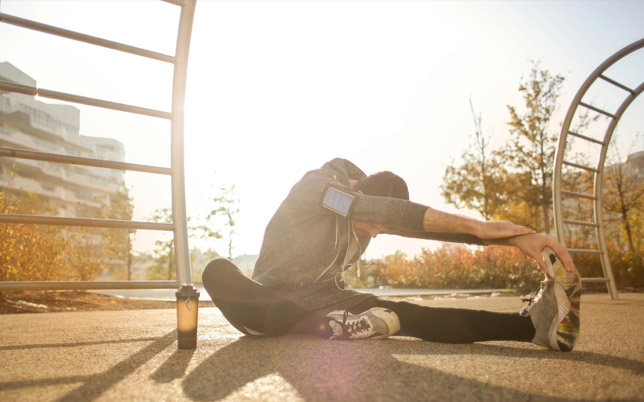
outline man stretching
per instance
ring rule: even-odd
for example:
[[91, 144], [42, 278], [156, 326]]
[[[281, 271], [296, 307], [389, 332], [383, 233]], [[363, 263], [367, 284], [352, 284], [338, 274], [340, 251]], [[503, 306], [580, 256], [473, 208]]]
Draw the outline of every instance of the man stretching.
[[[251, 279], [245, 277], [233, 263], [220, 257], [207, 264], [202, 276], [205, 289], [230, 323], [248, 336], [270, 336], [300, 333], [335, 339], [365, 339], [382, 338], [396, 334], [437, 342], [460, 343], [495, 340], [528, 341], [554, 350], [571, 351], [579, 333], [579, 306], [581, 283], [570, 255], [553, 237], [536, 233], [531, 229], [508, 222], [482, 221], [439, 211], [410, 201], [408, 189], [404, 180], [390, 172], [381, 172], [367, 177], [355, 164], [343, 159], [334, 159], [318, 169], [307, 172], [293, 187], [266, 227], [263, 244]], [[381, 233], [410, 237], [471, 244], [514, 246], [535, 260], [546, 276], [539, 293], [520, 313], [502, 313], [477, 310], [429, 307], [403, 301], [393, 301], [345, 288], [341, 273], [358, 261], [372, 239]]]

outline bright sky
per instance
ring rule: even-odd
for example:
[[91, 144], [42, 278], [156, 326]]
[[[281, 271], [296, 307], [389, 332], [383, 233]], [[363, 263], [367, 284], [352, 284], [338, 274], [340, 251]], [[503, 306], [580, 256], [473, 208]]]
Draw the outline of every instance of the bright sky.
[[[495, 147], [507, 139], [508, 104], [522, 106], [517, 89], [521, 77], [529, 74], [531, 60], [539, 60], [544, 68], [567, 77], [552, 131], [557, 132], [567, 109], [579, 86], [600, 63], [625, 46], [644, 37], [644, 1], [545, 2], [425, 1], [202, 1], [197, 4], [190, 57], [186, 109], [186, 167], [188, 215], [197, 216], [206, 213], [217, 187], [235, 185], [239, 211], [234, 242], [234, 254], [258, 254], [265, 225], [291, 187], [304, 173], [337, 156], [350, 159], [368, 173], [389, 169], [408, 180], [412, 200], [443, 210], [458, 212], [443, 201], [439, 190], [445, 167], [462, 154], [472, 140], [473, 126], [467, 98], [471, 96]], [[171, 91], [171, 67], [105, 49], [98, 49], [0, 23], [0, 61], [9, 61], [38, 81], [38, 86], [169, 111]], [[173, 55], [179, 9], [173, 5], [151, 2], [43, 1], [2, 0], [3, 12]], [[86, 135], [114, 137], [125, 144], [128, 162], [169, 165], [168, 124], [154, 120], [81, 107], [81, 132]], [[155, 208], [169, 206], [169, 181], [147, 175], [126, 174], [136, 200], [136, 219], [146, 219]], [[622, 152], [643, 150], [642, 137], [631, 147], [642, 127], [644, 104], [639, 98], [620, 121], [619, 139]], [[401, 250], [411, 255], [432, 243], [380, 235], [366, 252], [369, 259]], [[641, 50], [616, 77], [634, 87], [641, 84], [644, 61]], [[141, 249], [150, 244], [141, 230], [137, 236]], [[211, 244], [224, 253], [224, 244]]]

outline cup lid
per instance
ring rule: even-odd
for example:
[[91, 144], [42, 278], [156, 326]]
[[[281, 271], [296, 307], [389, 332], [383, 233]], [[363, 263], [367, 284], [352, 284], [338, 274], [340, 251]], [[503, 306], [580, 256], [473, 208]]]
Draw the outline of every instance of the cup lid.
[[199, 297], [200, 293], [194, 285], [183, 284], [181, 288], [175, 293], [176, 296], [181, 297]]

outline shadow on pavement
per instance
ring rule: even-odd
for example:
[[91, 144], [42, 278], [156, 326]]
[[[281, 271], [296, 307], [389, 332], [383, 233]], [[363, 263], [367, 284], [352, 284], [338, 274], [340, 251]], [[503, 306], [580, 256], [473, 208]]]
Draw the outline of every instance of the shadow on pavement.
[[196, 350], [186, 350], [178, 349], [150, 376], [156, 383], [168, 383], [178, 378], [183, 378], [185, 375], [189, 364]]
[[82, 383], [82, 385], [58, 399], [58, 401], [90, 401], [97, 398], [110, 388], [125, 378], [176, 341], [176, 331], [172, 331], [161, 337], [91, 342], [77, 342], [68, 344], [11, 346], [5, 349], [25, 349], [49, 347], [72, 347], [104, 344], [136, 342], [153, 340], [154, 342], [128, 357], [104, 372], [92, 375], [59, 377], [34, 380], [9, 382], [1, 383], [0, 388], [4, 390], [66, 384]]
[[111, 387], [119, 382], [132, 373], [138, 368], [168, 347], [176, 340], [176, 331], [173, 330], [162, 337], [156, 339], [156, 341], [112, 367], [108, 370], [96, 375], [90, 376], [88, 381], [85, 381], [83, 385], [59, 399], [61, 401], [94, 400]]
[[[283, 381], [305, 400], [431, 400], [439, 398], [446, 400], [528, 400], [545, 398], [545, 394], [529, 393], [488, 383], [483, 379], [474, 379], [448, 373], [441, 369], [423, 366], [423, 362], [447, 357], [454, 364], [468, 365], [471, 355], [483, 355], [503, 360], [516, 365], [516, 359], [557, 359], [627, 369], [640, 374], [644, 369], [642, 362], [587, 352], [564, 353], [533, 349], [482, 344], [453, 345], [432, 343], [404, 338], [390, 339], [385, 342], [344, 342], [285, 337], [264, 339], [254, 339], [243, 337], [217, 351], [189, 373], [183, 382], [184, 395], [194, 400], [215, 400], [224, 398], [243, 388], [243, 396], [252, 398], [261, 396], [262, 384], [251, 384], [265, 377], [264, 382]], [[419, 364], [405, 361], [405, 356], [424, 361]], [[575, 400], [579, 398], [549, 398], [549, 400]]]
[[143, 338], [122, 339], [116, 340], [95, 341], [79, 342], [61, 343], [39, 344], [18, 345], [4, 346], [0, 346], [0, 351], [7, 350], [16, 350], [39, 349], [55, 347], [58, 348], [66, 348], [64, 347], [73, 348], [78, 347], [111, 344], [116, 344], [138, 342], [146, 342], [157, 341], [159, 337], [147, 337]]

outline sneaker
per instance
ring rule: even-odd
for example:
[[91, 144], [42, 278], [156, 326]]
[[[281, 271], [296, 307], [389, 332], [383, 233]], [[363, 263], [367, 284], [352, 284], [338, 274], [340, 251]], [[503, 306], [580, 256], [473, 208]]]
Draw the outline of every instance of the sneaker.
[[521, 316], [530, 316], [536, 331], [533, 343], [558, 351], [571, 351], [579, 334], [580, 324], [579, 314], [580, 310], [581, 280], [577, 271], [571, 272], [566, 271], [561, 262], [550, 248], [545, 248], [542, 255], [548, 266], [548, 272], [545, 280], [541, 282], [541, 289], [535, 298], [531, 299], [521, 312]]
[[358, 314], [352, 314], [347, 311], [333, 311], [326, 316], [331, 319], [329, 324], [333, 331], [333, 335], [328, 339], [349, 339], [353, 340], [360, 339], [382, 339], [395, 334], [400, 330], [400, 322], [398, 316], [392, 311], [388, 309], [379, 307], [375, 307]]

